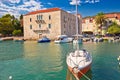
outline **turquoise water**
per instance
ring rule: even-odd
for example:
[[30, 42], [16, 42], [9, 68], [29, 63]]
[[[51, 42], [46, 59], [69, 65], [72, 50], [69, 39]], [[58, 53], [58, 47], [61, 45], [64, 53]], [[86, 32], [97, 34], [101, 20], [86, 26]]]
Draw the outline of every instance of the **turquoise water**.
[[[8, 76], [12, 76], [12, 80], [73, 80], [71, 79], [76, 80], [71, 75], [67, 69], [66, 60], [66, 56], [67, 54], [75, 49], [75, 45], [71, 44], [73, 43], [66, 44], [62, 44], [46, 43], [38, 43], [34, 41], [19, 42], [9, 41], [3, 41], [5, 42], [0, 42], [0, 80], [8, 80]], [[91, 53], [93, 57], [93, 61], [92, 66], [90, 70], [86, 75], [92, 80], [120, 80], [120, 68], [118, 65], [117, 57], [120, 55], [120, 43], [83, 43], [85, 44], [80, 44], [80, 48], [85, 49], [86, 49]], [[83, 77], [82, 78], [81, 80], [88, 80]]]

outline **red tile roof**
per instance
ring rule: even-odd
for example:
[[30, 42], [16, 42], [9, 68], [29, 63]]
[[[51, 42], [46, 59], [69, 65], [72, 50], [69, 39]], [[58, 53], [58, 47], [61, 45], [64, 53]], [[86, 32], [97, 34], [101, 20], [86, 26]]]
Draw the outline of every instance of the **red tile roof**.
[[[120, 20], [120, 13], [108, 13], [104, 15], [106, 16], [104, 17], [109, 18], [115, 18]], [[83, 22], [84, 24], [86, 19], [90, 19], [92, 23], [94, 18], [95, 17], [86, 17], [82, 19], [82, 24]]]
[[106, 14], [104, 15], [108, 18], [113, 18], [120, 19], [120, 13], [108, 13], [110, 14]]
[[40, 10], [36, 11], [30, 12], [27, 14], [25, 15], [31, 15], [39, 13], [51, 12], [56, 11], [62, 10], [59, 8], [51, 8], [49, 9]]
[[94, 18], [90, 17], [86, 17], [88, 18], [83, 18], [82, 21], [82, 23], [85, 23], [85, 20], [89, 20], [90, 23], [93, 23]]

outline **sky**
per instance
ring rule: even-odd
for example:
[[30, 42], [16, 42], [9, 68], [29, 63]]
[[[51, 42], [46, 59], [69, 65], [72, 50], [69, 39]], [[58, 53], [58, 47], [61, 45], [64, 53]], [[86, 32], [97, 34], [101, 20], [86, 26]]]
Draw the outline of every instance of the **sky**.
[[[54, 8], [56, 7], [66, 11], [73, 14], [75, 13], [75, 6], [76, 0], [0, 0], [0, 17], [6, 14], [10, 14], [16, 16], [14, 17], [19, 17], [22, 13], [23, 15], [33, 11], [45, 9], [50, 8]], [[120, 0], [77, 0], [78, 6], [78, 13], [82, 15], [84, 17], [89, 16], [93, 16], [100, 12], [108, 13], [115, 12], [120, 12]]]

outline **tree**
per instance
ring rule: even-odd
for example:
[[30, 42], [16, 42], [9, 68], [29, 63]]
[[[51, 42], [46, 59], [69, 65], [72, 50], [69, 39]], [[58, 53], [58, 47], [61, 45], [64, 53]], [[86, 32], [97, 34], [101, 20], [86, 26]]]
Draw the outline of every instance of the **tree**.
[[20, 15], [20, 20], [23, 19], [23, 15]]
[[10, 15], [6, 14], [8, 15], [6, 15], [1, 18], [0, 19], [1, 24], [0, 27], [0, 33], [4, 35], [10, 35], [14, 29], [13, 25], [12, 24]]
[[23, 33], [23, 27], [21, 27], [20, 22], [19, 20], [12, 15], [12, 16], [9, 14], [5, 14], [7, 15], [3, 15], [0, 19], [0, 33], [4, 35], [4, 36], [8, 36], [11, 35], [14, 30], [21, 30]]
[[105, 26], [106, 22], [106, 16], [105, 18], [104, 13], [100, 12], [102, 13], [98, 13], [95, 17], [95, 23], [99, 26], [96, 28], [100, 30], [99, 34], [100, 33], [102, 33], [102, 27]]
[[119, 34], [120, 32], [120, 25], [119, 25], [115, 22], [114, 21], [110, 27], [109, 25], [108, 32], [110, 34]]
[[22, 35], [22, 31], [20, 30], [15, 30], [11, 33], [15, 36], [19, 36]]

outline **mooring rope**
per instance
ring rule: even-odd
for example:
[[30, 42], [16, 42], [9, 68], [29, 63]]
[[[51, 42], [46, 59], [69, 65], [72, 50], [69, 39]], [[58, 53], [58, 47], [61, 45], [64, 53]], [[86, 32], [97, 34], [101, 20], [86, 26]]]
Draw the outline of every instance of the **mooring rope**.
[[85, 75], [85, 74], [80, 71], [80, 72], [86, 79], [91, 80], [90, 78]]

